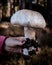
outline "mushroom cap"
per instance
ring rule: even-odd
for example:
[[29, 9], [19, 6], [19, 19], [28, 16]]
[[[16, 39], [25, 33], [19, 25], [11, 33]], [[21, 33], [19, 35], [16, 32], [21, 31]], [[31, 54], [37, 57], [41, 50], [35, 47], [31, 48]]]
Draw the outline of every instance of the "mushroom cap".
[[24, 9], [22, 10], [20, 10], [15, 13], [11, 16], [11, 24], [18, 24], [22, 26], [26, 26], [38, 28], [45, 28], [46, 26], [46, 22], [43, 16], [38, 12], [30, 10]]

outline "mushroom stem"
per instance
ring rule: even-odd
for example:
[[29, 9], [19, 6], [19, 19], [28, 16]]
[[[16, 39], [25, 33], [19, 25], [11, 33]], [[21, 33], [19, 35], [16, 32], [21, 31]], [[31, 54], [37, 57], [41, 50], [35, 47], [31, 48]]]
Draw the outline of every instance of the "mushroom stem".
[[33, 28], [29, 27], [24, 27], [24, 30], [25, 38], [34, 39], [35, 40], [36, 39], [35, 37], [36, 33], [35, 35], [35, 30]]

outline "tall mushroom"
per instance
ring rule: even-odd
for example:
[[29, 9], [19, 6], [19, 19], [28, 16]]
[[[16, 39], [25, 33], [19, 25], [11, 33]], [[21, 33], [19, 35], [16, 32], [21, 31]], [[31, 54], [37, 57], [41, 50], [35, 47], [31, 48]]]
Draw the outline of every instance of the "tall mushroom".
[[12, 15], [11, 20], [11, 24], [18, 24], [22, 26], [24, 26], [24, 30], [25, 38], [35, 39], [35, 30], [34, 32], [33, 28], [40, 28], [44, 29], [46, 27], [46, 23], [44, 17], [38, 12], [30, 10], [24, 9], [22, 10], [20, 10]]

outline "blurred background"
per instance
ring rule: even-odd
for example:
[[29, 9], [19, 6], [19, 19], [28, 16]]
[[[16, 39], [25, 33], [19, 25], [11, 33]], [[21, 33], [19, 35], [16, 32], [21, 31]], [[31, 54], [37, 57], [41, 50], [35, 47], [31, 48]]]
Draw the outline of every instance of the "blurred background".
[[[28, 9], [26, 8], [30, 9], [35, 10], [36, 8], [37, 7], [40, 9], [41, 8], [37, 6], [37, 5], [41, 5], [42, 6], [47, 10], [47, 0], [2, 0], [4, 1], [0, 0], [0, 22], [4, 21], [2, 22], [6, 21], [10, 22], [10, 19], [11, 15], [20, 9], [25, 9], [23, 8]], [[43, 9], [41, 9], [41, 10], [42, 10]], [[36, 6], [35, 6], [35, 5], [36, 5]]]

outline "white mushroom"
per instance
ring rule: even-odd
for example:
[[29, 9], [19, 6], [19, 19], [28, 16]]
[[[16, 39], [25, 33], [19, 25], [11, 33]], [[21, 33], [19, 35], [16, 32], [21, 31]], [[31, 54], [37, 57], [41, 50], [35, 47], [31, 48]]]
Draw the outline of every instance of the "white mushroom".
[[22, 9], [24, 10], [20, 10], [16, 12], [16, 13], [12, 15], [11, 19], [11, 23], [14, 24], [18, 24], [23, 26], [27, 26], [40, 28], [44, 28], [46, 25], [46, 23], [44, 17], [38, 12], [30, 10]]
[[33, 29], [33, 28], [30, 27], [40, 28], [44, 28], [43, 29], [46, 27], [46, 23], [44, 17], [38, 12], [30, 10], [24, 9], [22, 10], [20, 10], [13, 14], [11, 18], [11, 24], [18, 24], [22, 26], [24, 26], [24, 31], [26, 39], [27, 37], [30, 38], [34, 38], [35, 40], [35, 33]]

